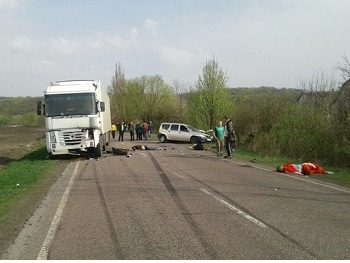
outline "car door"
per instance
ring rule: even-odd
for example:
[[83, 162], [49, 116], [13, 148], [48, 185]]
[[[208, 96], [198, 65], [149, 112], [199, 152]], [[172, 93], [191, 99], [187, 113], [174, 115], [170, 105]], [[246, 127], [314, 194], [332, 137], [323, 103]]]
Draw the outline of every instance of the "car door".
[[190, 132], [187, 126], [181, 124], [179, 128], [179, 139], [177, 140], [182, 141], [189, 142], [190, 140]]
[[168, 140], [179, 140], [179, 124], [172, 124], [170, 127], [169, 131], [168, 132]]

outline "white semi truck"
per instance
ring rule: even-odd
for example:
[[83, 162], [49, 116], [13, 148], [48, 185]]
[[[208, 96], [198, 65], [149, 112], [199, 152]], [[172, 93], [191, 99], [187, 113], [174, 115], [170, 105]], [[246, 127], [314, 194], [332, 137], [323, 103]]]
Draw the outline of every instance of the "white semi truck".
[[46, 135], [46, 147], [50, 156], [55, 155], [87, 155], [96, 157], [100, 157], [108, 144], [110, 140], [111, 121], [110, 104], [109, 96], [102, 86], [100, 80], [74, 80], [70, 81], [63, 81], [51, 82], [50, 86], [44, 92], [44, 102], [38, 101], [37, 106], [37, 115], [45, 115]]

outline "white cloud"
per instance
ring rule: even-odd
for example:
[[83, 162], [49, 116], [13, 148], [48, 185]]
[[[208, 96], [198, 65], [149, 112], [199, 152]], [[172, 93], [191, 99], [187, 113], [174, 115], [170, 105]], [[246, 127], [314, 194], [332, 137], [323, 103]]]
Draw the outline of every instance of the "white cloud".
[[144, 23], [144, 28], [145, 28], [150, 31], [153, 37], [156, 37], [157, 36], [157, 32], [158, 22], [152, 19], [146, 19], [146, 21]]
[[[181, 81], [190, 82], [195, 81], [201, 73], [205, 62], [215, 56], [223, 70], [228, 72], [231, 87], [269, 85], [279, 87], [293, 87], [296, 80], [310, 76], [318, 67], [331, 72], [343, 54], [350, 56], [350, 23], [346, 22], [350, 9], [349, 0], [310, 0], [228, 1], [224, 0], [204, 1], [153, 1], [146, 5], [131, 5], [128, 0], [112, 1], [105, 1], [103, 6], [90, 0], [88, 4], [83, 1], [48, 1], [26, 0], [0, 0], [0, 56], [3, 62], [0, 66], [0, 81], [4, 87], [12, 86], [17, 88], [0, 90], [2, 95], [23, 95], [32, 94], [31, 88], [41, 87], [55, 79], [97, 76], [107, 85], [114, 72], [115, 63], [121, 63], [128, 77], [134, 77], [145, 74], [159, 74], [170, 84], [176, 77]], [[104, 19], [90, 19], [97, 13], [103, 14]], [[116, 16], [114, 10], [126, 10]], [[18, 78], [19, 73], [28, 79]], [[42, 83], [29, 84], [35, 80]]]
[[136, 28], [132, 28], [132, 29], [130, 33], [130, 42], [132, 47], [135, 47], [138, 43], [138, 29]]
[[40, 64], [46, 66], [55, 66], [58, 64], [56, 62], [43, 60], [44, 61], [40, 61]]
[[29, 1], [27, 0], [0, 0], [0, 10], [6, 10], [18, 8], [21, 8], [23, 4], [24, 4]]
[[109, 36], [105, 38], [107, 45], [111, 46], [113, 48], [121, 48], [122, 46], [122, 38], [118, 36]]
[[12, 47], [12, 48], [17, 51], [27, 51], [32, 49], [34, 45], [33, 40], [27, 37], [17, 37], [14, 41]]
[[80, 45], [77, 42], [60, 37], [61, 38], [55, 39], [50, 39], [50, 41], [49, 41], [54, 51], [59, 53], [66, 54], [70, 54], [76, 52], [79, 48]]
[[177, 65], [178, 67], [182, 67], [188, 64], [191, 60], [192, 55], [189, 51], [184, 49], [167, 46], [160, 48], [160, 52], [161, 60], [167, 64], [173, 65]]

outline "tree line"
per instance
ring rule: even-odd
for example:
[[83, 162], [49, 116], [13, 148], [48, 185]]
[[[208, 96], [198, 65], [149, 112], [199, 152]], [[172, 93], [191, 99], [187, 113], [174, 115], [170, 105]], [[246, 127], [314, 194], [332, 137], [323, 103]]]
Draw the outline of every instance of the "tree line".
[[45, 121], [43, 117], [36, 114], [36, 104], [38, 100], [42, 100], [42, 97], [32, 97], [26, 96], [28, 97], [0, 97], [0, 126], [12, 126], [16, 125], [27, 126], [40, 126], [45, 125]]
[[239, 142], [238, 146], [242, 146], [265, 155], [287, 157], [301, 162], [314, 161], [324, 164], [350, 167], [350, 81], [350, 63], [344, 55], [344, 63], [338, 65], [337, 69], [342, 72], [344, 81], [339, 83], [319, 71], [310, 80], [300, 81], [298, 89], [278, 89], [271, 87], [249, 88], [229, 88], [227, 84], [228, 78], [225, 72], [220, 68], [217, 59], [213, 58], [206, 61], [201, 74], [195, 84], [191, 85], [176, 80], [170, 85], [164, 82], [161, 76], [143, 76], [126, 80], [121, 64], [117, 64], [111, 84], [108, 89], [111, 100], [111, 110], [114, 122], [129, 121], [142, 123], [152, 121], [157, 129], [161, 122], [167, 121], [176, 122], [184, 122], [203, 130], [211, 130], [224, 115], [230, 117], [233, 121]]
[[[176, 80], [171, 84], [166, 83], [160, 75], [150, 76], [143, 76], [127, 79], [120, 63], [116, 64], [114, 75], [110, 84], [107, 88], [110, 97], [111, 105], [112, 122], [128, 122], [141, 123], [153, 121], [155, 133], [161, 122], [167, 121], [176, 122], [183, 122], [203, 130], [211, 130], [224, 115], [230, 117], [233, 121], [238, 140], [238, 147], [244, 147], [269, 156], [281, 156], [302, 162], [307, 161], [314, 161], [324, 164], [350, 167], [350, 62], [344, 54], [342, 63], [336, 67], [342, 74], [343, 80], [339, 83], [319, 71], [310, 80], [300, 81], [298, 89], [265, 87], [253, 88], [231, 88], [227, 86], [228, 77], [218, 64], [218, 60], [214, 58], [207, 60], [196, 83], [192, 85]], [[44, 117], [36, 115], [36, 101], [43, 98], [32, 98], [30, 111], [23, 103], [28, 104], [28, 97], [24, 98], [13, 98], [13, 104], [10, 98], [0, 98], [0, 108], [2, 113], [0, 117], [0, 125], [9, 125], [13, 124], [37, 126], [44, 125]], [[26, 109], [26, 112], [15, 111], [15, 105]]]

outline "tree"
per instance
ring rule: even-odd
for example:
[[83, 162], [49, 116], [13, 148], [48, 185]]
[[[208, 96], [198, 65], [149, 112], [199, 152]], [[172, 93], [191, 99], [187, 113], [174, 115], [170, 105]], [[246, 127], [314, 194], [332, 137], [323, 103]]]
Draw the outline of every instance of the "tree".
[[128, 99], [137, 113], [138, 117], [144, 122], [152, 121], [155, 124], [170, 113], [175, 111], [173, 100], [174, 95], [169, 85], [165, 83], [160, 75], [150, 76], [145, 76], [132, 79], [128, 81], [127, 88], [129, 94]]
[[0, 126], [6, 126], [12, 124], [13, 120], [13, 117], [9, 115], [5, 114], [7, 115], [2, 114], [1, 116], [0, 114]]
[[42, 116], [38, 116], [35, 112], [30, 112], [19, 116], [19, 124], [23, 126], [38, 126], [43, 125], [42, 120], [43, 120]]
[[176, 98], [176, 103], [177, 113], [179, 118], [179, 122], [185, 122], [185, 114], [187, 105], [186, 97], [186, 93], [188, 93], [189, 89], [189, 85], [181, 82], [177, 79], [178, 80], [173, 81], [173, 85], [172, 88], [175, 94]]
[[124, 72], [120, 63], [116, 65], [115, 73], [112, 78], [111, 85], [109, 88], [108, 92], [110, 97], [111, 105], [111, 109], [112, 121], [114, 118], [114, 122], [122, 121], [127, 119], [127, 113], [126, 106], [125, 104], [127, 100], [125, 99], [126, 91], [126, 82]]
[[217, 60], [213, 59], [207, 61], [202, 70], [202, 74], [199, 78], [195, 87], [197, 89], [190, 91], [189, 106], [189, 117], [193, 125], [205, 128], [210, 128], [214, 127], [218, 120], [222, 119], [223, 115], [231, 115], [233, 112], [233, 102], [227, 85], [228, 77], [219, 66]]
[[350, 62], [346, 54], [343, 54], [342, 59], [343, 59], [343, 63], [339, 63], [338, 61], [338, 66], [335, 68], [341, 72], [341, 75], [343, 79], [343, 81], [350, 79]]

